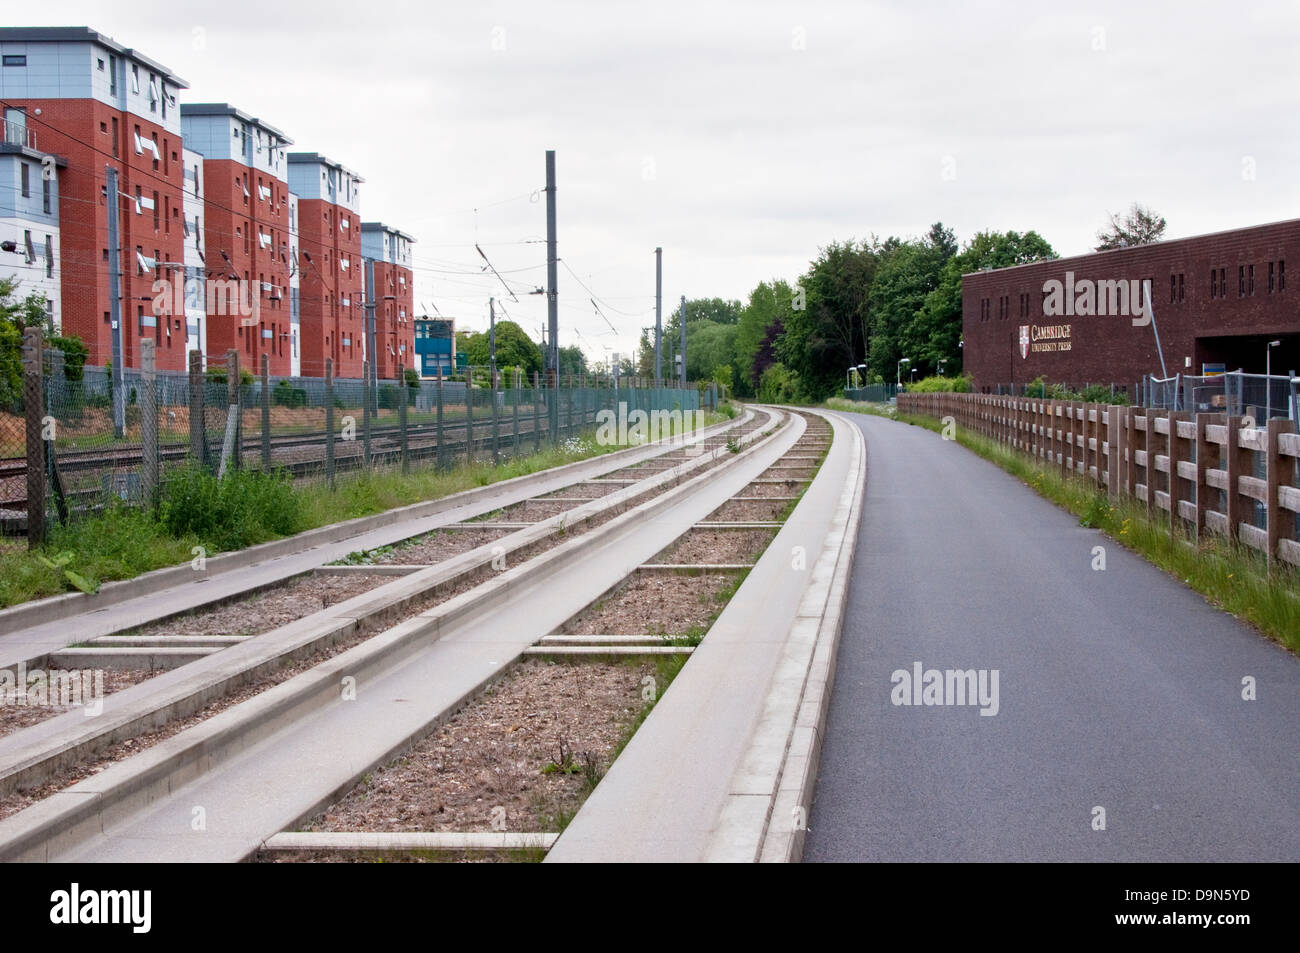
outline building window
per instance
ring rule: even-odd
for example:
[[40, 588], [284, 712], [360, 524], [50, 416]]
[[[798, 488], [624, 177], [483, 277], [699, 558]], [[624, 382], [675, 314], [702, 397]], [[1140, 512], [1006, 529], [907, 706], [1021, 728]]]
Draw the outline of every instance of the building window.
[[1238, 284], [1239, 290], [1239, 297], [1245, 296], [1245, 266], [1239, 266], [1239, 280]]
[[1169, 301], [1171, 304], [1175, 302], [1176, 298], [1176, 276], [1171, 273], [1170, 280], [1170, 297]]
[[54, 257], [52, 235], [46, 234], [45, 240], [46, 276], [53, 278]]
[[97, 58], [97, 69], [101, 72], [105, 70], [105, 61], [101, 58]]
[[3, 67], [22, 67], [26, 66], [26, 55], [5, 54], [3, 57]]
[[138, 66], [133, 63], [131, 68], [132, 74], [132, 92], [138, 95], [140, 91], [139, 75]]
[[43, 211], [47, 214], [51, 214], [52, 204], [52, 195], [51, 180], [43, 176], [42, 182], [43, 188]]
[[1212, 268], [1211, 271], [1211, 298], [1217, 298], [1218, 294], [1218, 289], [1217, 270]]
[[1268, 267], [1268, 293], [1271, 294], [1275, 292], [1275, 263], [1270, 261]]
[[1254, 296], [1255, 291], [1255, 269], [1253, 264], [1248, 267], [1248, 295]]
[[25, 161], [20, 164], [20, 183], [21, 195], [25, 198], [30, 197], [30, 170], [29, 166]]
[[1285, 291], [1285, 264], [1284, 260], [1278, 260], [1278, 290], [1280, 294]]
[[1225, 298], [1227, 294], [1226, 275], [1226, 268], [1219, 268], [1219, 278], [1220, 296]]

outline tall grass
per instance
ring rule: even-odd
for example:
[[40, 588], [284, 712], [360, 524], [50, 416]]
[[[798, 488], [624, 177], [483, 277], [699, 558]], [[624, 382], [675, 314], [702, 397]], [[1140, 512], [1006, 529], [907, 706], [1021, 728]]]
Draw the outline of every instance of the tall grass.
[[[157, 512], [114, 503], [98, 513], [52, 528], [48, 544], [32, 554], [21, 541], [0, 547], [0, 608], [72, 589], [62, 570], [46, 566], [38, 557], [72, 553], [67, 567], [94, 584], [132, 578], [146, 572], [191, 561], [195, 547], [202, 547], [207, 555], [241, 548], [326, 525], [444, 496], [611, 452], [620, 447], [599, 445], [590, 430], [535, 453], [507, 459], [495, 466], [489, 461], [459, 464], [448, 469], [421, 468], [404, 475], [399, 470], [375, 469], [341, 477], [334, 492], [322, 485], [293, 485], [283, 472], [235, 471], [221, 481], [197, 468], [169, 469]], [[701, 413], [700, 427], [727, 420], [724, 414]]]

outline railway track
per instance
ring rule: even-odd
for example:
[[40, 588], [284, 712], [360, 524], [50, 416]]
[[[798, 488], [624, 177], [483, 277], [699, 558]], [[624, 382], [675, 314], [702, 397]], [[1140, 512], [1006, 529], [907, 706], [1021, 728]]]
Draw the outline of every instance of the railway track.
[[[114, 450], [59, 452], [58, 469], [67, 483], [86, 482], [88, 477], [142, 467], [142, 454], [139, 449], [123, 448]], [[413, 462], [441, 456], [451, 462], [467, 453], [466, 423], [444, 423], [441, 443], [437, 424], [410, 425], [407, 429], [406, 457]], [[271, 443], [272, 462], [297, 478], [319, 473], [326, 463], [326, 438], [325, 434], [273, 436]], [[0, 461], [0, 508], [17, 511], [25, 509], [26, 458], [10, 458]], [[386, 465], [401, 460], [402, 451], [400, 427], [372, 428], [369, 461], [372, 465]], [[337, 473], [363, 468], [366, 461], [364, 442], [360, 438], [334, 441], [334, 467]], [[536, 422], [520, 417], [517, 443], [522, 447], [531, 440], [547, 441], [550, 427], [545, 416]], [[473, 422], [473, 449], [476, 454], [490, 451], [494, 441], [488, 419]], [[75, 505], [89, 505], [104, 495], [102, 486], [68, 487], [66, 497]], [[517, 440], [512, 419], [501, 420], [496, 441], [502, 453], [511, 453]], [[158, 453], [163, 464], [178, 464], [190, 456], [188, 445], [163, 446]], [[261, 466], [261, 438], [243, 441], [241, 459], [251, 466]], [[595, 421], [594, 410], [576, 417], [571, 428], [565, 419], [561, 434], [591, 426]]]
[[[417, 743], [524, 658], [569, 659], [690, 654], [706, 633], [590, 633], [606, 603], [636, 599], [651, 579], [741, 580], [752, 565], [720, 540], [748, 533], [765, 547], [811, 482], [831, 440], [822, 419], [759, 407], [697, 444], [611, 454], [600, 474], [556, 479], [541, 491], [498, 507], [489, 499], [451, 511], [435, 532], [316, 565], [286, 583], [306, 587], [338, 582], [350, 595], [260, 632], [201, 633], [205, 615], [220, 630], [222, 613], [239, 612], [236, 592], [183, 616], [167, 615], [29, 660], [62, 671], [110, 668], [135, 673], [135, 683], [102, 699], [103, 713], [89, 719], [74, 708], [0, 737], [0, 832], [0, 860], [244, 860], [267, 850], [321, 850], [320, 842], [275, 838], [314, 816], [368, 773]], [[699, 561], [710, 546], [728, 548], [731, 558]], [[533, 848], [555, 842], [532, 830], [522, 842]], [[303, 600], [290, 591], [281, 601], [290, 606]]]

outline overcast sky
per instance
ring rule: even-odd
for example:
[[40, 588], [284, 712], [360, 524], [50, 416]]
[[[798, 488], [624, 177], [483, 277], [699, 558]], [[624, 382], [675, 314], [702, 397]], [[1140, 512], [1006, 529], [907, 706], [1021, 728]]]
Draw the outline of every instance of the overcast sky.
[[494, 277], [480, 273], [476, 241], [519, 293], [545, 283], [544, 151], [557, 150], [559, 256], [595, 293], [617, 334], [594, 312], [588, 293], [560, 266], [561, 344], [579, 343], [592, 359], [630, 348], [654, 318], [654, 246], [663, 246], [665, 311], [682, 295], [743, 298], [761, 278], [795, 278], [830, 240], [920, 234], [940, 219], [964, 241], [980, 229], [1037, 229], [1062, 255], [1086, 252], [1107, 215], [1139, 199], [1168, 218], [1170, 238], [1296, 217], [1300, 6], [1292, 2], [1020, 3], [932, 0], [880, 3], [532, 2], [331, 4], [290, 0], [256, 6], [142, 1], [119, 5], [63, 0], [56, 22], [36, 4], [5, 10], [9, 25], [87, 25], [160, 61], [190, 83], [182, 102], [226, 101], [286, 131], [298, 150], [326, 153], [364, 176], [362, 218], [386, 222], [415, 236], [416, 299], [474, 328], [485, 327], [490, 294], [535, 337], [545, 318], [545, 296], [510, 298]]

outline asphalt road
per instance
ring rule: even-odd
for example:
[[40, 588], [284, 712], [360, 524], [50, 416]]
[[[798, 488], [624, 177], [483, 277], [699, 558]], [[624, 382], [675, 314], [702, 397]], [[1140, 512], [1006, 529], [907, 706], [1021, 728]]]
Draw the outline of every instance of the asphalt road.
[[[859, 542], [804, 860], [821, 861], [1298, 861], [1300, 855], [1300, 660], [1139, 557], [1078, 522], [994, 465], [931, 432], [874, 417], [852, 415], [866, 437], [867, 475]], [[997, 705], [958, 704], [957, 682], [930, 697], [953, 704], [895, 704], [927, 697], [893, 675], [919, 662], [924, 670], [986, 670], [986, 698], [997, 670]], [[1243, 700], [1243, 677], [1254, 678], [1256, 700]], [[1105, 547], [1105, 571], [1093, 569], [1096, 546]]]

